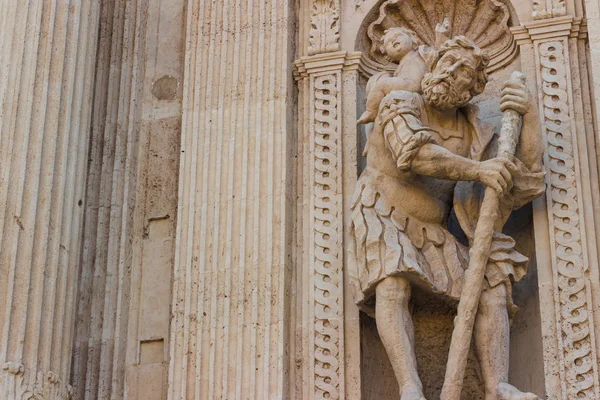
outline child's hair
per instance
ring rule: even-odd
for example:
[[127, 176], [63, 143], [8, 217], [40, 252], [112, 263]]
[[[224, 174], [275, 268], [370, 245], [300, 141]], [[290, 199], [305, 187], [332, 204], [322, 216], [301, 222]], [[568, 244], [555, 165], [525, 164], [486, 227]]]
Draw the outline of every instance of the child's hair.
[[385, 50], [385, 46], [390, 40], [394, 40], [399, 34], [405, 34], [411, 39], [412, 43], [413, 50], [417, 50], [421, 42], [417, 35], [414, 31], [404, 27], [393, 27], [385, 30], [384, 34], [381, 38], [380, 52], [387, 58]]

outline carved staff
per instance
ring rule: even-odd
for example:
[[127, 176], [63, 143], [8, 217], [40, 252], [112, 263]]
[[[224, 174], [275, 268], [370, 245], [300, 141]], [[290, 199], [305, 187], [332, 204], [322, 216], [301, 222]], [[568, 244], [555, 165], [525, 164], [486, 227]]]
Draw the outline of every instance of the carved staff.
[[[459, 400], [462, 389], [467, 359], [470, 347], [474, 324], [483, 287], [485, 274], [491, 247], [495, 224], [499, 217], [499, 208], [500, 196], [492, 187], [486, 187], [472, 246], [469, 253], [470, 257], [469, 267], [465, 272], [464, 281], [451, 342], [444, 383], [440, 400]], [[498, 157], [504, 157], [512, 160], [518, 143], [521, 129], [521, 116], [516, 110], [508, 109], [504, 111], [499, 140]], [[525, 85], [526, 81], [524, 73], [516, 71], [511, 74], [511, 80], [519, 81]]]

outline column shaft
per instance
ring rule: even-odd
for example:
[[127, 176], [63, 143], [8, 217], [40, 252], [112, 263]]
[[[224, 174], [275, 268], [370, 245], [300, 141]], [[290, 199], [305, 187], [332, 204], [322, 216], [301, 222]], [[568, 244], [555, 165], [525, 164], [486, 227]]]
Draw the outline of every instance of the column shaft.
[[293, 166], [291, 69], [293, 57], [294, 25], [290, 15], [292, 4], [287, 0], [240, 1], [189, 0], [187, 10], [187, 47], [186, 51], [179, 187], [178, 221], [172, 313], [169, 398], [226, 399], [278, 399], [286, 397], [289, 362], [289, 292], [292, 221]]
[[75, 309], [75, 295], [82, 223], [82, 216], [97, 35], [98, 2], [91, 0], [54, 1], [30, 2], [5, 1], [0, 4], [1, 27], [0, 40], [0, 197], [0, 350], [0, 398], [13, 399], [34, 396], [49, 399], [67, 399]]

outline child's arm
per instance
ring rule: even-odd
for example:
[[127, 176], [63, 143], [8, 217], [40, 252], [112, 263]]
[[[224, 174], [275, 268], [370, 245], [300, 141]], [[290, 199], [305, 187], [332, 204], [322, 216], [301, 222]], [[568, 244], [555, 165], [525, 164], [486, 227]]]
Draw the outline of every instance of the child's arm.
[[403, 90], [411, 92], [420, 92], [420, 87], [421, 79], [415, 73], [411, 72], [408, 76], [395, 76], [382, 79], [377, 82], [377, 86], [375, 87], [375, 91], [380, 92], [382, 96], [384, 96], [395, 90]]

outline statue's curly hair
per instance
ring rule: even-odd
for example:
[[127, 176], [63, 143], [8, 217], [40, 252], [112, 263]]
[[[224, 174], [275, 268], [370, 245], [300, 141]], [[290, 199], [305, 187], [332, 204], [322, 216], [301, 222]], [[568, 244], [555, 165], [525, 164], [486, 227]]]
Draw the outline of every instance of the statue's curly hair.
[[475, 42], [468, 38], [461, 35], [445, 41], [439, 49], [439, 59], [448, 51], [456, 49], [463, 49], [468, 51], [473, 57], [476, 67], [476, 83], [471, 90], [472, 96], [475, 96], [483, 92], [488, 81], [488, 77], [486, 69], [490, 61], [489, 55], [478, 46]]
[[412, 43], [412, 49], [417, 50], [422, 43], [415, 32], [407, 28], [403, 27], [393, 27], [386, 30], [381, 38], [381, 42], [379, 50], [382, 54], [387, 57], [385, 50], [385, 44], [397, 37], [399, 33], [407, 35], [411, 39]]

